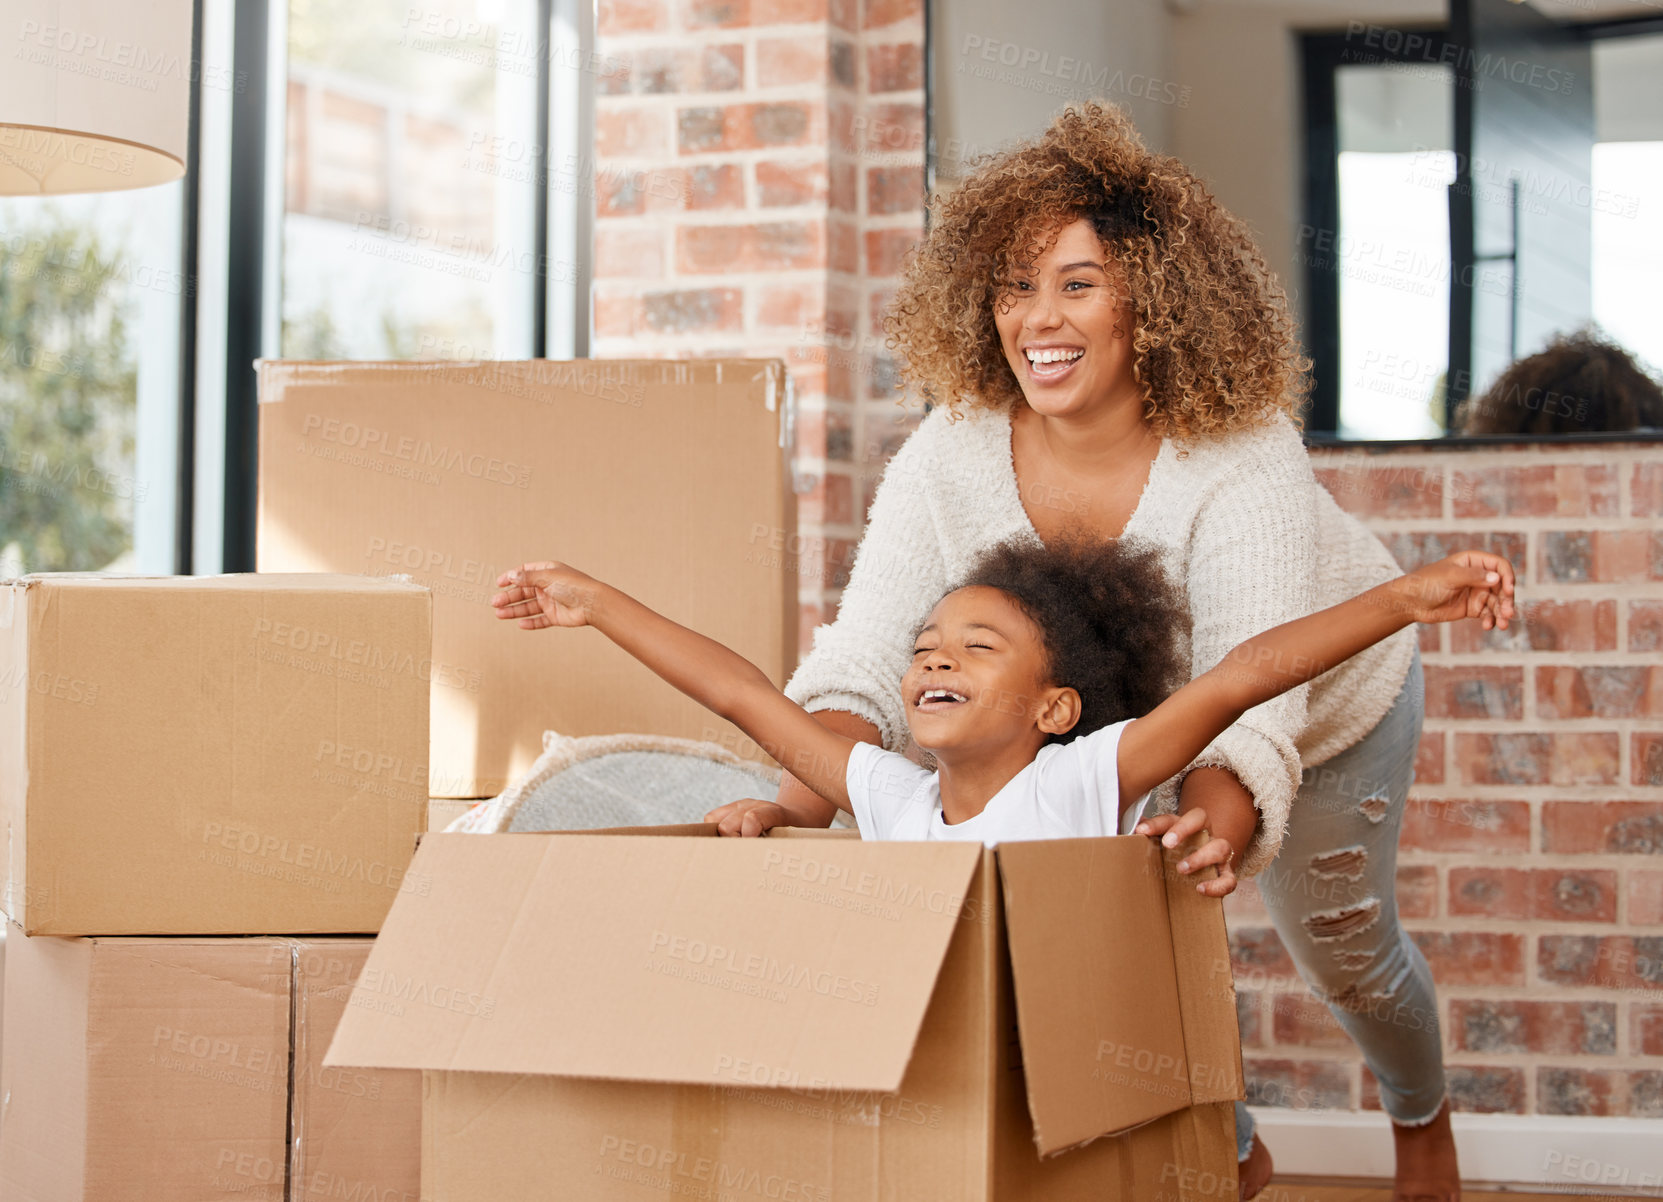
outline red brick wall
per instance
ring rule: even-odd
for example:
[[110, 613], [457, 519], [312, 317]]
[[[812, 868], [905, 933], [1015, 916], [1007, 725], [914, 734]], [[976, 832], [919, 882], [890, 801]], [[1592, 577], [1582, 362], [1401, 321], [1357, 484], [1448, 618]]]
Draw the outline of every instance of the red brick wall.
[[[1405, 924], [1431, 963], [1439, 985], [1440, 1017], [1457, 1109], [1519, 1113], [1663, 1116], [1663, 656], [1663, 444], [1312, 453], [1319, 476], [1343, 506], [1369, 523], [1408, 569], [1469, 545], [1505, 552], [1518, 568], [1523, 621], [1506, 633], [1447, 626], [1422, 630], [1428, 717], [1401, 846], [1398, 897]], [[1249, 885], [1229, 903], [1246, 1065], [1263, 1101], [1319, 1108], [1378, 1107], [1374, 1082], [1326, 1009], [1306, 994]]]
[[594, 274], [594, 353], [598, 356], [738, 355], [783, 357], [790, 366], [798, 397], [799, 529], [787, 549], [800, 571], [804, 643], [832, 604], [847, 568], [880, 460], [916, 422], [899, 408], [877, 322], [897, 276], [900, 256], [922, 230], [924, 142], [922, 0], [601, 0], [599, 5]]

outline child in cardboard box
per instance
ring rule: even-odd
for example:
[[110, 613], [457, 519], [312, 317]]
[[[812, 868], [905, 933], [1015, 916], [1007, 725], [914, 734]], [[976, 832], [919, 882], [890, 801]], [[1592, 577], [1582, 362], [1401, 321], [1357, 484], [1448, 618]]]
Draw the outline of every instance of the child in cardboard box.
[[[503, 574], [492, 603], [498, 617], [530, 630], [592, 625], [673, 685], [745, 732], [800, 780], [853, 815], [866, 839], [1006, 841], [1119, 834], [1126, 810], [1137, 818], [1150, 790], [1182, 769], [1250, 708], [1313, 678], [1410, 623], [1478, 619], [1485, 629], [1505, 629], [1514, 615], [1512, 567], [1500, 556], [1469, 550], [1380, 585], [1351, 600], [1274, 628], [1239, 645], [1216, 666], [1178, 688], [1185, 623], [1182, 595], [1164, 576], [1158, 550], [1123, 541], [1107, 543], [1002, 544], [983, 558], [963, 583], [939, 601], [920, 630], [901, 687], [912, 739], [937, 762], [932, 772], [893, 752], [828, 731], [738, 654], [567, 565], [543, 561]], [[1255, 829], [1256, 813], [1245, 800], [1238, 811], [1210, 813], [1200, 808], [1138, 820], [1133, 832], [1158, 836], [1171, 847], [1206, 827], [1213, 836], [1179, 865], [1184, 874], [1215, 864], [1220, 873], [1197, 889], [1219, 897], [1235, 888], [1234, 869]]]

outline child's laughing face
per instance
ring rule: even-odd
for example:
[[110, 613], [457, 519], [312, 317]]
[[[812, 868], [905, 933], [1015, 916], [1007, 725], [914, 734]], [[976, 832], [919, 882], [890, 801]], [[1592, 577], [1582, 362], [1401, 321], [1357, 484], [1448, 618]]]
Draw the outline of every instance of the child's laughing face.
[[903, 677], [902, 690], [910, 732], [919, 746], [938, 756], [990, 754], [1029, 739], [1035, 752], [1049, 734], [1067, 732], [1079, 718], [1079, 697], [1075, 691], [1049, 682], [1047, 656], [1039, 628], [1013, 599], [993, 587], [973, 586], [955, 590], [938, 603], [917, 635], [912, 663]]

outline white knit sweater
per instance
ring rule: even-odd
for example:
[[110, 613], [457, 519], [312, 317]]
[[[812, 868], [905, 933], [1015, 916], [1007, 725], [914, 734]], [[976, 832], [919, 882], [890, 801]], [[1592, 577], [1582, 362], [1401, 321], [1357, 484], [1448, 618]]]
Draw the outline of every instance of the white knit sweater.
[[[1297, 430], [1285, 417], [1265, 427], [1189, 444], [1187, 452], [1165, 440], [1124, 534], [1161, 547], [1169, 574], [1187, 590], [1192, 618], [1191, 673], [1205, 672], [1237, 644], [1269, 628], [1345, 599], [1401, 573], [1387, 549], [1316, 482]], [[941, 408], [930, 413], [889, 463], [875, 498], [835, 623], [817, 628], [812, 651], [796, 670], [785, 692], [809, 710], [846, 710], [875, 723], [888, 750], [901, 750], [909, 737], [899, 688], [917, 629], [934, 604], [965, 575], [981, 552], [1009, 538], [1039, 541], [1019, 494], [1011, 450], [1009, 414], [975, 409], [954, 421]], [[1223, 766], [1233, 772], [1254, 797], [1261, 819], [1242, 871], [1259, 872], [1279, 849], [1303, 766], [1317, 765], [1359, 741], [1390, 709], [1409, 670], [1416, 634], [1411, 626], [1311, 682], [1250, 711], [1191, 764]], [[1172, 809], [1180, 777], [1160, 788], [1153, 805]]]

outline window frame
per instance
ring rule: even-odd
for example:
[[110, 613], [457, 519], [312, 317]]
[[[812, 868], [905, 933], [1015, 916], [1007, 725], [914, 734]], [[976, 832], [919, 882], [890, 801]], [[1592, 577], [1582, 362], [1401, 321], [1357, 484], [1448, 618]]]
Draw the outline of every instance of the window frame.
[[[1305, 413], [1305, 440], [1310, 446], [1422, 449], [1458, 444], [1475, 446], [1542, 443], [1663, 442], [1663, 430], [1474, 436], [1447, 432], [1440, 437], [1394, 440], [1346, 438], [1339, 434], [1339, 265], [1337, 257], [1304, 256], [1302, 323], [1307, 353], [1312, 360], [1311, 389]], [[1299, 32], [1303, 145], [1301, 230], [1339, 230], [1337, 70], [1348, 62], [1352, 39], [1340, 31]], [[1566, 25], [1567, 32], [1580, 42], [1663, 33], [1663, 15], [1647, 15]], [[1454, 100], [1455, 127], [1451, 136], [1459, 165], [1470, 159], [1470, 100], [1458, 80]], [[1451, 216], [1452, 261], [1473, 262], [1474, 250], [1471, 226], [1455, 221]], [[1392, 28], [1429, 39], [1430, 50], [1441, 58], [1452, 34], [1446, 26], [1405, 25]], [[1370, 63], [1419, 62], [1404, 52], [1371, 46]], [[1451, 388], [1445, 394], [1445, 423], [1449, 427], [1462, 396]], [[1451, 327], [1451, 376], [1459, 367], [1452, 350], [1460, 335]], [[1458, 165], [1458, 184], [1466, 168]]]
[[[1338, 117], [1337, 74], [1340, 67], [1354, 65], [1355, 39], [1343, 32], [1315, 32], [1299, 34], [1304, 133], [1301, 231], [1331, 231], [1337, 239], [1339, 231]], [[1365, 440], [1345, 439], [1338, 434], [1340, 357], [1340, 265], [1338, 255], [1303, 254], [1303, 324], [1307, 354], [1312, 359], [1311, 386], [1306, 414], [1307, 438], [1354, 445]], [[1392, 27], [1407, 35], [1428, 39], [1427, 48], [1441, 61], [1448, 39], [1446, 29], [1434, 26], [1408, 25]], [[1371, 48], [1370, 65], [1417, 62], [1401, 47], [1395, 53], [1383, 47]]]
[[[163, 435], [173, 446], [171, 532], [164, 524], [161, 545], [175, 574], [250, 572], [255, 568], [258, 483], [258, 397], [254, 360], [280, 355], [281, 232], [284, 215], [288, 0], [191, 0], [187, 137], [179, 209], [179, 277], [173, 430]], [[556, 163], [593, 163], [594, 78], [587, 65], [554, 71], [553, 64], [589, 64], [596, 39], [594, 5], [586, 0], [525, 0], [538, 34], [536, 77], [528, 123], [543, 154], [531, 195], [532, 279], [529, 289], [531, 357], [587, 358], [592, 332], [592, 185], [555, 186]], [[568, 270], [550, 274], [551, 247]], [[224, 81], [204, 92], [205, 80]]]

